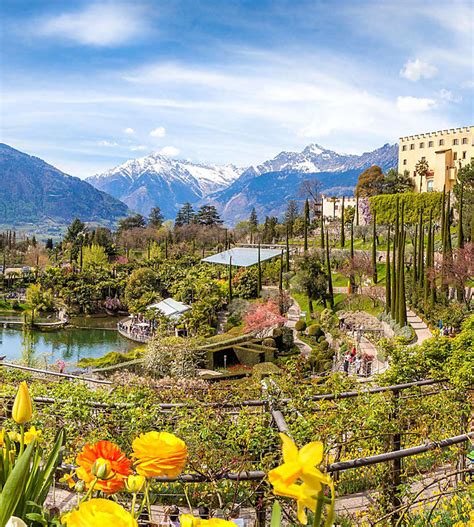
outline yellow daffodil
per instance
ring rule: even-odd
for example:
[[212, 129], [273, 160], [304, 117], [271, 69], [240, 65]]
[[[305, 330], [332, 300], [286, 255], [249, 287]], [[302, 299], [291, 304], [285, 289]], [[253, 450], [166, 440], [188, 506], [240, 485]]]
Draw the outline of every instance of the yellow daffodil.
[[67, 483], [68, 487], [71, 489], [75, 487], [76, 483], [74, 479], [74, 472], [69, 472], [71, 473], [67, 473], [62, 477], [61, 477], [59, 481], [62, 482]]
[[0, 431], [0, 448], [4, 446], [5, 438], [5, 430], [3, 427]]
[[125, 481], [125, 485], [128, 492], [133, 493], [139, 493], [143, 488], [146, 482], [146, 478], [144, 476], [140, 475], [130, 475]]
[[288, 486], [274, 487], [274, 493], [279, 496], [287, 497], [296, 500], [297, 504], [297, 513], [298, 521], [304, 525], [307, 525], [307, 517], [304, 509], [307, 508], [314, 512], [316, 507], [316, 497], [317, 491], [304, 483], [302, 484], [292, 484]]
[[14, 421], [18, 424], [23, 425], [31, 420], [33, 410], [32, 401], [29, 392], [27, 384], [24, 380], [20, 384], [14, 403], [12, 411], [12, 417]]
[[9, 433], [8, 431], [8, 436], [11, 442], [20, 442], [21, 438], [20, 434], [14, 431], [10, 431]]
[[268, 475], [270, 483], [274, 486], [286, 487], [295, 483], [300, 479], [315, 491], [315, 494], [321, 490], [323, 484], [328, 486], [331, 482], [331, 478], [315, 467], [323, 461], [324, 448], [322, 442], [311, 442], [304, 446], [299, 451], [295, 444], [289, 437], [284, 434], [280, 434], [282, 442], [282, 450], [284, 463], [280, 466], [270, 471]]
[[132, 516], [132, 515], [114, 501], [97, 498], [82, 503], [77, 510], [67, 514], [62, 518], [62, 523], [69, 527], [104, 527], [108, 526], [119, 527], [138, 527], [137, 521]]
[[24, 443], [27, 445], [36, 438], [37, 442], [41, 439], [42, 435], [42, 431], [41, 430], [37, 430], [33, 425], [24, 435]]
[[144, 434], [142, 434], [132, 442], [133, 456], [136, 460], [135, 464], [137, 473], [148, 478], [161, 476], [176, 477], [181, 473], [185, 465], [188, 454], [186, 444], [180, 439], [171, 433], [154, 431]]

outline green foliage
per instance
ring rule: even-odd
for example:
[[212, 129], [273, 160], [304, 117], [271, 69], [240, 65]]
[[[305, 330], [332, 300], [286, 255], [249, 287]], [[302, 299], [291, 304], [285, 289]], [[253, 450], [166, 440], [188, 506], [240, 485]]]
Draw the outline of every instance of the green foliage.
[[26, 302], [32, 309], [45, 312], [50, 312], [54, 311], [55, 307], [55, 299], [52, 291], [43, 289], [40, 284], [33, 284], [28, 287], [26, 294]]
[[425, 222], [429, 220], [430, 212], [432, 210], [433, 219], [440, 219], [441, 213], [442, 193], [436, 192], [412, 193], [407, 193], [392, 195], [376, 195], [369, 198], [370, 207], [373, 212], [375, 211], [377, 215], [377, 223], [386, 225], [389, 224], [394, 225], [396, 217], [396, 203], [398, 198], [400, 205], [404, 202], [405, 223], [416, 223], [419, 217], [421, 211], [423, 211], [423, 217]]
[[313, 324], [308, 327], [308, 328], [307, 332], [308, 336], [313, 337], [317, 339], [322, 336], [324, 336], [324, 332], [319, 324]]
[[244, 299], [256, 298], [258, 294], [258, 269], [254, 266], [244, 268], [240, 268], [233, 278], [233, 294]]
[[144, 308], [147, 304], [159, 299], [158, 290], [159, 292], [159, 277], [157, 273], [150, 269], [146, 268], [139, 268], [132, 272], [132, 273], [128, 279], [125, 289], [125, 301], [130, 310], [138, 311]]
[[270, 337], [266, 337], [262, 342], [263, 345], [268, 347], [275, 348], [277, 347], [276, 340]]
[[104, 368], [110, 366], [112, 366], [126, 362], [137, 359], [142, 357], [143, 353], [143, 348], [137, 348], [127, 352], [123, 353], [117, 352], [110, 352], [101, 357], [97, 358], [89, 357], [85, 357], [81, 358], [78, 362], [78, 366], [84, 368]]
[[305, 330], [306, 328], [306, 323], [304, 320], [300, 319], [295, 324], [295, 329], [300, 332]]
[[83, 268], [86, 269], [98, 267], [105, 268], [108, 264], [108, 257], [106, 251], [101, 245], [93, 244], [91, 246], [85, 247], [82, 250], [83, 254], [82, 255]]

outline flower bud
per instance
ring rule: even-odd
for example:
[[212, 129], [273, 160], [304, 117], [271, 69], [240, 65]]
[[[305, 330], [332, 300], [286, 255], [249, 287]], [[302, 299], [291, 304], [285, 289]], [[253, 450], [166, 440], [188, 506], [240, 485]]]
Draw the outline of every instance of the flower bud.
[[31, 420], [32, 414], [32, 401], [29, 392], [27, 384], [24, 380], [20, 384], [14, 403], [12, 413], [12, 417], [14, 421], [18, 424], [23, 425]]
[[110, 461], [106, 460], [102, 458], [98, 458], [93, 464], [91, 470], [92, 474], [99, 479], [103, 480], [107, 480], [113, 477], [114, 473], [112, 470]]
[[137, 493], [141, 491], [145, 485], [146, 479], [144, 476], [138, 475], [129, 475], [125, 483], [126, 483], [126, 490], [131, 493]]
[[80, 480], [76, 482], [74, 488], [76, 492], [80, 493], [84, 492], [85, 488], [85, 484], [84, 481]]

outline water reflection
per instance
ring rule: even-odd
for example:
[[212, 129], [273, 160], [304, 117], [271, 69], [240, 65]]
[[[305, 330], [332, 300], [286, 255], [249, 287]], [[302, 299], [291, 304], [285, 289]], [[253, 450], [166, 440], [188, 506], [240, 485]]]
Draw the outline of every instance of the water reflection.
[[0, 327], [0, 355], [6, 355], [7, 359], [21, 361], [25, 364], [43, 367], [61, 358], [67, 362], [75, 362], [84, 357], [100, 357], [111, 351], [125, 352], [134, 347], [133, 343], [120, 336], [117, 332], [103, 329], [66, 329], [58, 331], [40, 331], [25, 329], [13, 329]]

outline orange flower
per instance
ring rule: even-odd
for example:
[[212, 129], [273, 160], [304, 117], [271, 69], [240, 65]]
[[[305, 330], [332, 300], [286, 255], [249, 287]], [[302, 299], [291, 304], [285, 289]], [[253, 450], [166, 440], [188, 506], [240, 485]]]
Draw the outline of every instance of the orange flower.
[[132, 442], [133, 456], [136, 460], [135, 464], [138, 474], [142, 475], [148, 478], [161, 476], [176, 477], [181, 473], [185, 465], [188, 454], [186, 444], [180, 439], [171, 433], [154, 431], [144, 434], [142, 434]]
[[86, 444], [76, 458], [76, 462], [78, 466], [76, 473], [79, 479], [83, 480], [88, 487], [96, 478], [93, 472], [98, 473], [96, 470], [97, 466], [107, 466], [107, 479], [98, 479], [94, 488], [110, 494], [117, 492], [123, 489], [125, 484], [125, 478], [132, 473], [131, 468], [131, 462], [120, 449], [118, 446], [108, 441], [100, 441], [92, 445]]

